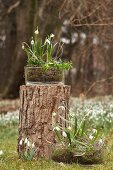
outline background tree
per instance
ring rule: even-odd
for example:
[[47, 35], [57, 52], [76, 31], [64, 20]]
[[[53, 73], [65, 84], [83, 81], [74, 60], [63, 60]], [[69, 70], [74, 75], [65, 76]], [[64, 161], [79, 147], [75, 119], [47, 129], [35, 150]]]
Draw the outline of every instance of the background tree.
[[26, 57], [21, 49], [21, 43], [24, 41], [28, 41], [37, 25], [38, 25], [41, 33], [42, 37], [52, 32], [56, 35], [56, 39], [64, 42], [64, 51], [63, 58], [68, 59], [72, 59], [74, 68], [70, 70], [66, 79], [66, 83], [72, 85], [72, 95], [78, 95], [82, 92], [90, 95], [101, 94], [111, 94], [112, 90], [112, 73], [113, 69], [112, 62], [113, 59], [112, 54], [112, 47], [113, 35], [112, 31], [113, 21], [113, 9], [112, 11], [113, 2], [110, 0], [102, 0], [98, 1], [90, 0], [89, 1], [83, 0], [63, 0], [59, 1], [51, 0], [19, 0], [7, 1], [1, 0], [0, 3], [0, 59], [1, 66], [0, 69], [0, 93], [2, 97], [14, 97], [18, 96], [19, 86], [24, 83], [24, 76], [23, 78], [24, 67], [26, 63]]

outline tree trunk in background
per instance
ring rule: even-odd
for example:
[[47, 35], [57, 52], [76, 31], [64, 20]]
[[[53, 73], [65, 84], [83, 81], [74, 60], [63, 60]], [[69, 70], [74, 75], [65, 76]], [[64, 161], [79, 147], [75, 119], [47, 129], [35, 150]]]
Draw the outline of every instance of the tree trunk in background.
[[[1, 65], [0, 70], [0, 91], [1, 97], [8, 97], [13, 98], [18, 96], [19, 86], [24, 83], [24, 67], [26, 63], [26, 58], [23, 51], [21, 49], [21, 45], [23, 41], [27, 41], [28, 42], [31, 36], [34, 29], [38, 24], [40, 28], [41, 27], [40, 31], [43, 37], [46, 34], [51, 33], [54, 29], [56, 25], [56, 14], [58, 15], [57, 7], [55, 4], [51, 6], [50, 4], [46, 5], [46, 1], [44, 0], [43, 1], [37, 0], [21, 0], [7, 1], [1, 0], [0, 3], [0, 55], [0, 61]], [[52, 19], [51, 16], [51, 9], [52, 11], [54, 16]]]
[[[0, 65], [0, 91], [1, 97], [14, 97], [18, 96], [19, 86], [24, 83], [24, 67], [26, 63], [26, 58], [24, 53], [21, 49], [21, 43], [24, 41], [28, 42], [31, 36], [33, 31], [36, 27], [38, 25], [42, 37], [44, 37], [48, 34], [53, 33], [56, 35], [56, 39], [64, 38], [65, 36], [71, 43], [72, 35], [78, 34], [78, 39], [75, 43], [65, 44], [63, 58], [67, 60], [72, 59], [73, 63], [74, 69], [70, 70], [66, 78], [66, 84], [70, 84], [72, 87], [72, 95], [76, 96], [82, 93], [94, 95], [97, 94], [111, 94], [113, 91], [113, 83], [112, 79], [109, 79], [112, 75], [113, 69], [112, 62], [113, 58], [112, 41], [113, 40], [112, 27], [99, 27], [99, 29], [96, 27], [87, 27], [81, 26], [76, 28], [76, 23], [73, 27], [72, 24], [67, 32], [68, 23], [64, 29], [63, 21], [67, 22], [66, 18], [69, 18], [67, 13], [71, 13], [75, 12], [77, 15], [71, 17], [76, 20], [76, 16], [81, 16], [87, 12], [88, 13], [87, 8], [84, 8], [84, 5], [79, 3], [79, 1], [73, 1], [75, 0], [68, 1], [60, 0], [62, 1], [44, 0], [8, 0], [0, 0]], [[108, 5], [104, 12], [102, 11], [98, 11], [100, 14], [95, 16], [100, 16], [101, 14], [107, 18], [109, 18], [107, 12], [111, 11], [110, 15], [112, 18], [113, 14], [112, 5], [108, 3]], [[81, 35], [85, 33], [86, 35], [85, 44]], [[99, 38], [99, 43], [95, 44], [91, 43], [97, 39]], [[102, 83], [98, 83], [99, 80], [104, 79], [108, 79]], [[76, 12], [75, 8], [79, 9], [79, 4], [81, 9], [77, 14]], [[90, 18], [85, 17], [86, 21], [90, 22]], [[99, 4], [94, 1], [95, 6]], [[70, 3], [70, 2], [74, 2], [74, 6]], [[108, 39], [104, 36], [109, 35]], [[97, 84], [93, 85], [97, 80]], [[92, 10], [94, 5], [92, 5], [91, 8]], [[85, 4], [89, 5], [91, 2]], [[106, 1], [101, 1], [101, 3]], [[87, 10], [83, 13], [81, 12]], [[62, 12], [64, 13], [62, 16]], [[60, 5], [63, 4], [63, 6]], [[89, 11], [90, 14], [90, 8]]]
[[0, 61], [1, 65], [0, 70], [0, 94], [1, 92], [3, 97], [14, 97], [18, 96], [18, 92], [20, 84], [24, 83], [24, 75], [23, 77], [24, 68], [26, 61], [26, 57], [25, 57], [23, 52], [21, 49], [21, 45], [23, 41], [28, 41], [29, 38], [32, 33], [33, 24], [32, 20], [34, 16], [33, 14], [34, 6], [33, 7], [34, 0], [22, 0], [20, 1], [0, 1], [0, 10], [1, 14], [0, 21], [0, 33], [3, 35], [0, 35], [1, 40], [0, 49]]

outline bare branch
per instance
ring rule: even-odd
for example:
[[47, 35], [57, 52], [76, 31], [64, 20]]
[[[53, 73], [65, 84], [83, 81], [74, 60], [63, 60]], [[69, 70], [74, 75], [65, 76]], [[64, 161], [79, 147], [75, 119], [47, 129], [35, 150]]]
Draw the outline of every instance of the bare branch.
[[9, 7], [7, 12], [8, 14], [12, 12], [12, 10], [13, 10], [19, 6], [20, 5], [20, 1], [17, 1], [17, 2]]

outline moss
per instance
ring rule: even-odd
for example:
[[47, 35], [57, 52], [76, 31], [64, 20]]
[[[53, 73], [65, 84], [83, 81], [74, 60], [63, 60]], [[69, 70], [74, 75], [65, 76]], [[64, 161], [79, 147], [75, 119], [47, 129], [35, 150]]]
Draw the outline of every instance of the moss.
[[70, 163], [76, 163], [88, 165], [97, 164], [102, 163], [103, 161], [102, 151], [100, 150], [93, 151], [85, 154], [81, 154], [75, 153], [68, 149], [62, 148], [58, 149], [56, 149], [53, 154], [52, 157], [53, 160], [57, 162]]
[[56, 149], [53, 154], [52, 157], [53, 160], [57, 162], [70, 163], [72, 162], [73, 158], [73, 153], [68, 149]]
[[50, 69], [46, 70], [40, 67], [39, 68], [37, 67], [26, 67], [25, 69], [25, 73], [26, 81], [38, 83], [39, 82], [45, 83], [48, 82], [54, 83], [57, 82], [61, 82], [63, 78], [63, 72], [62, 70], [54, 69]]
[[100, 150], [95, 150], [97, 151], [93, 151], [86, 154], [79, 158], [78, 159], [78, 163], [83, 164], [98, 164], [103, 162], [103, 160], [102, 151]]

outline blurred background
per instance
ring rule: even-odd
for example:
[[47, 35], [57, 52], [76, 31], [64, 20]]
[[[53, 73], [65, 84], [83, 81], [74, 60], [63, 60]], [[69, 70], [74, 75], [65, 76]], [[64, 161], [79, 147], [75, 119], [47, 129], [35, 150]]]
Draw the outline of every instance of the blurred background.
[[63, 58], [67, 60], [72, 60], [73, 66], [66, 75], [65, 83], [71, 85], [71, 90], [72, 96], [79, 96], [81, 93], [88, 97], [104, 95], [109, 95], [113, 93], [113, 1], [111, 0], [59, 0], [61, 1], [53, 0], [0, 0], [0, 98], [17, 98], [19, 95], [19, 86], [24, 84], [24, 67], [26, 64], [26, 56], [21, 47], [23, 41], [29, 42], [31, 36], [38, 25], [40, 33], [43, 39], [47, 34], [54, 33], [57, 41], [61, 41], [64, 43], [64, 47]]
[[[106, 152], [102, 154], [105, 158], [103, 165], [96, 166], [94, 169], [113, 169], [113, 0], [0, 0], [0, 169], [5, 169], [9, 170], [16, 169], [40, 169], [40, 165], [44, 169], [55, 169], [56, 164], [51, 163], [51, 165], [47, 164], [43, 161], [38, 163], [34, 161], [32, 162], [26, 161], [26, 162], [18, 160], [17, 145], [18, 131], [21, 129], [18, 128], [19, 118], [19, 108], [20, 104], [19, 99], [19, 86], [25, 84], [24, 75], [24, 67], [27, 62], [27, 57], [22, 48], [22, 42], [30, 43], [32, 36], [38, 25], [40, 34], [43, 40], [48, 34], [54, 33], [55, 37], [55, 41], [59, 41], [64, 42], [62, 58], [65, 60], [71, 60], [73, 67], [65, 74], [65, 84], [71, 85], [71, 90], [70, 107], [69, 111], [70, 115], [75, 115], [74, 119], [77, 123], [76, 127], [85, 129], [84, 133], [92, 131], [90, 135], [94, 135], [93, 132], [94, 129], [99, 129], [100, 136], [105, 143]], [[68, 168], [68, 165], [59, 164], [58, 168]], [[87, 169], [92, 166], [81, 166], [80, 169]], [[78, 163], [75, 169], [79, 169]], [[68, 169], [71, 169], [70, 164]], [[74, 166], [72, 164], [72, 170]]]

